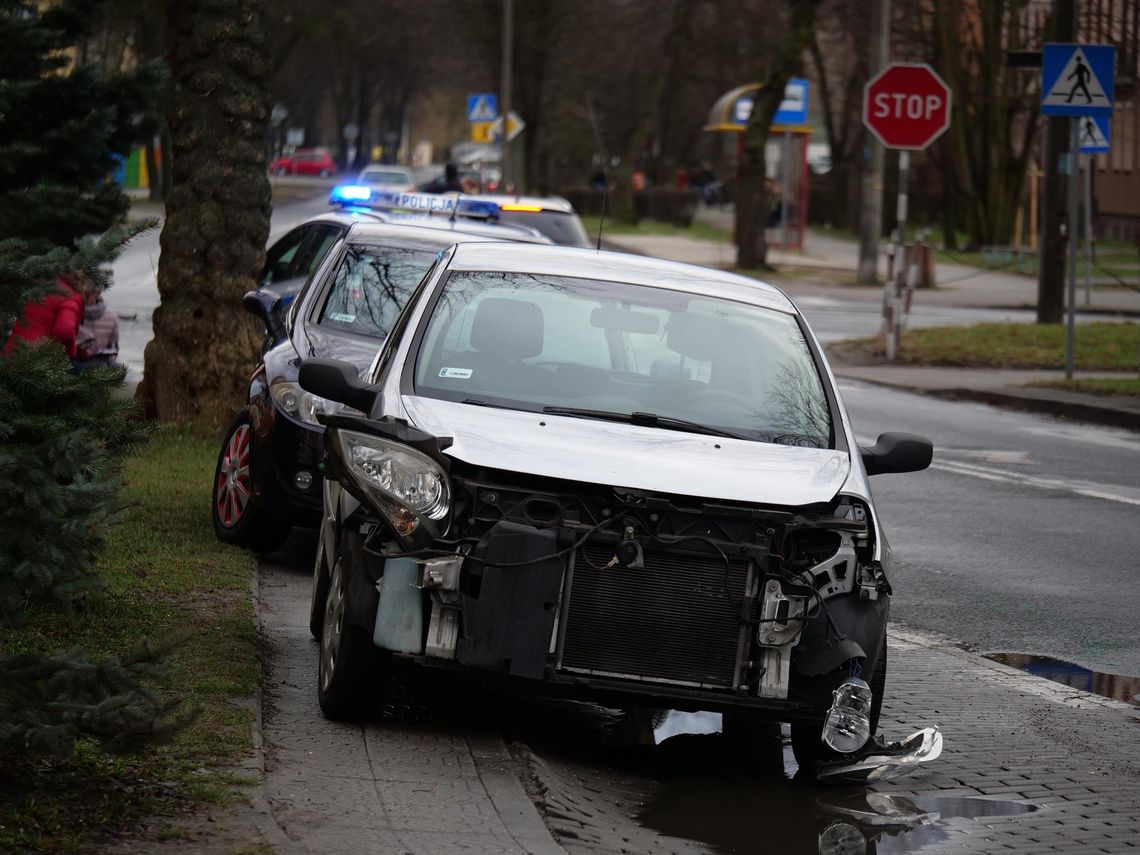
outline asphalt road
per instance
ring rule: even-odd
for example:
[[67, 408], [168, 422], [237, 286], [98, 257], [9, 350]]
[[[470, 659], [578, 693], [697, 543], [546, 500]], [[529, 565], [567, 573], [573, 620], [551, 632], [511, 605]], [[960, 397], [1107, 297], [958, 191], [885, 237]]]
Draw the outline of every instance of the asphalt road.
[[1022, 652], [1055, 657], [1106, 673], [1140, 676], [1140, 639], [1135, 630], [1140, 593], [1140, 435], [973, 404], [940, 400], [869, 385], [841, 383], [841, 391], [860, 439], [872, 441], [881, 431], [900, 430], [924, 434], [934, 441], [935, 455], [931, 470], [918, 474], [878, 476], [872, 480], [876, 501], [895, 552], [893, 619], [941, 634], [984, 652]]
[[[878, 335], [882, 328], [881, 303], [802, 294], [793, 295], [793, 299], [811, 325], [817, 337], [823, 343]], [[1010, 322], [1029, 323], [1035, 321], [1035, 312], [1031, 310], [951, 307], [925, 304], [919, 300], [913, 305], [908, 321], [908, 328], [914, 329], [938, 326], [954, 326]], [[1104, 318], [1094, 315], [1077, 316], [1080, 323]]]

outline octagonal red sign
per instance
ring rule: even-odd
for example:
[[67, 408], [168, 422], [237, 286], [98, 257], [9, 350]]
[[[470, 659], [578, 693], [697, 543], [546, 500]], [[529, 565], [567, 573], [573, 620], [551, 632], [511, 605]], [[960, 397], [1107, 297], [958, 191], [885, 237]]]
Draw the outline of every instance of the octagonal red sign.
[[920, 150], [925, 148], [946, 130], [950, 125], [952, 93], [950, 89], [937, 73], [926, 64], [906, 63], [893, 63], [866, 84], [863, 105], [863, 122], [884, 145], [890, 148]]

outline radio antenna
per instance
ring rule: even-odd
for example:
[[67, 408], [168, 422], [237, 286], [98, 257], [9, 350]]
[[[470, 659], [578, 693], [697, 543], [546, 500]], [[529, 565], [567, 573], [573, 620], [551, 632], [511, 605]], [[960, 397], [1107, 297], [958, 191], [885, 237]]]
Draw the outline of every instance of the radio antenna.
[[599, 220], [596, 250], [600, 252], [602, 243], [602, 237], [605, 214], [606, 206], [606, 202], [608, 191], [608, 184], [602, 188], [601, 212]]

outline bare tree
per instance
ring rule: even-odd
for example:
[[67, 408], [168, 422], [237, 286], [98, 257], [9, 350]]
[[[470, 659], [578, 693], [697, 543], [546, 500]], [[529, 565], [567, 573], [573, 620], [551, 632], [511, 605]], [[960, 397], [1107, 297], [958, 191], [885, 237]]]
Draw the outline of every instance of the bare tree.
[[761, 60], [758, 64], [762, 87], [755, 97], [751, 115], [744, 133], [739, 171], [739, 187], [736, 206], [737, 265], [744, 268], [767, 267], [767, 243], [764, 231], [769, 201], [765, 183], [765, 148], [773, 118], [777, 111], [789, 78], [802, 67], [802, 58], [813, 37], [816, 11], [823, 0], [788, 0], [783, 38], [770, 63]]

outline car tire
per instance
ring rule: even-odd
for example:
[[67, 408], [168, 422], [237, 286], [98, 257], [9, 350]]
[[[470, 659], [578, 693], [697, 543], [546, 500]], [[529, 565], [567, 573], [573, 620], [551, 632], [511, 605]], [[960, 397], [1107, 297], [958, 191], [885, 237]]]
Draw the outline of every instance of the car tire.
[[[791, 723], [791, 742], [794, 756], [800, 769], [811, 772], [822, 754], [831, 750], [821, 744], [822, 721], [800, 721]], [[884, 635], [875, 671], [869, 682], [873, 698], [869, 716], [872, 738], [877, 733], [886, 681], [887, 661], [887, 641]]]
[[390, 653], [375, 647], [365, 630], [347, 623], [345, 566], [342, 558], [338, 557], [332, 568], [327, 589], [319, 646], [319, 657], [317, 681], [319, 707], [327, 718], [339, 721], [358, 721], [378, 712], [384, 698], [390, 667]]
[[326, 169], [322, 169], [319, 173], [319, 177], [324, 178], [329, 177], [331, 174], [330, 170]]
[[324, 534], [322, 530], [319, 540], [315, 564], [310, 606], [309, 628], [313, 639], [320, 643], [322, 634], [326, 599], [328, 594], [330, 575], [325, 557]]
[[248, 548], [259, 554], [273, 552], [285, 542], [291, 530], [290, 525], [271, 519], [265, 508], [252, 489], [251, 461], [253, 450], [253, 434], [248, 406], [242, 410], [228, 429], [220, 451], [215, 469], [211, 502], [211, 515], [216, 536], [223, 542]]

